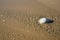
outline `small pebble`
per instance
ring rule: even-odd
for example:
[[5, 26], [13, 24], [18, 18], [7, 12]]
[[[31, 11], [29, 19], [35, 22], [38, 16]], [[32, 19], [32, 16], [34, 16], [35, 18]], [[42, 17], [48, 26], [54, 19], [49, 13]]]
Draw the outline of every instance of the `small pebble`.
[[45, 18], [41, 18], [37, 21], [41, 24], [42, 24], [46, 22], [48, 20]]
[[48, 23], [53, 23], [54, 21], [50, 19], [46, 18], [41, 18], [37, 21], [41, 24]]

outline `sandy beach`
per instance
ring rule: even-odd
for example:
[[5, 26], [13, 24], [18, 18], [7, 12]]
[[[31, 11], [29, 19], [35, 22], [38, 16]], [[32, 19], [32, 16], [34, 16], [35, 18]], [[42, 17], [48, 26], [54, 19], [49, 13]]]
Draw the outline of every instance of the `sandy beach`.
[[[0, 0], [0, 40], [60, 40], [60, 9], [59, 0]], [[54, 22], [50, 24], [39, 24], [38, 22], [39, 18], [42, 18], [40, 17], [45, 17], [53, 20]]]

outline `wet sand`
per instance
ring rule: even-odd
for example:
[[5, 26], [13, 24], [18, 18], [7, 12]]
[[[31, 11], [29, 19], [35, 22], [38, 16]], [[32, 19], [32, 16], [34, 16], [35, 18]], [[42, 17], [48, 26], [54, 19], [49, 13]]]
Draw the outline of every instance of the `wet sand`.
[[[0, 40], [60, 40], [60, 26], [59, 28], [60, 24], [60, 10], [58, 6], [60, 5], [57, 5], [58, 3], [57, 4], [58, 0], [56, 1], [52, 0], [54, 1], [49, 1], [56, 4], [52, 4], [51, 6], [50, 2], [49, 4], [47, 0], [45, 1], [41, 0], [43, 1], [37, 0], [27, 0], [23, 1], [25, 0], [19, 0], [21, 1], [17, 0], [18, 1], [14, 0], [16, 1], [12, 0], [13, 1], [9, 0], [10, 1], [6, 0], [4, 2], [4, 0], [0, 2], [1, 3], [0, 6], [1, 4], [0, 13]], [[54, 22], [50, 24], [40, 24], [39, 25], [38, 20], [40, 17], [44, 17], [49, 18], [53, 20], [54, 20]], [[55, 6], [52, 6], [53, 5]]]

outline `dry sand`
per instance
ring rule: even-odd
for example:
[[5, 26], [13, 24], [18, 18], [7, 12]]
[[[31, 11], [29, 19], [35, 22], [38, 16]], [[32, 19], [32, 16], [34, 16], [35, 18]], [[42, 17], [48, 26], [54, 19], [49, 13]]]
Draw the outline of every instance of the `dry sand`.
[[[0, 0], [0, 40], [60, 40], [60, 12], [59, 5], [60, 7], [59, 3], [59, 0], [49, 0], [51, 1], [45, 0], [46, 1], [42, 0]], [[52, 18], [50, 19], [54, 20], [54, 22], [50, 24], [40, 24], [39, 25], [38, 20], [40, 17]]]

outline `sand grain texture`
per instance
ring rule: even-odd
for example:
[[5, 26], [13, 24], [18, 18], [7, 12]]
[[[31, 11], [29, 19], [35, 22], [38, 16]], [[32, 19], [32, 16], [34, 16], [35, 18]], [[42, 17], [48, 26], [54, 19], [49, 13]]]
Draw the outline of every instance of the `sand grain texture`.
[[[52, 8], [55, 6], [51, 7], [53, 6], [46, 4], [49, 2], [46, 0], [46, 3], [41, 1], [39, 3], [38, 0], [34, 1], [35, 0], [27, 0], [29, 1], [25, 0], [26, 1], [20, 0], [18, 3], [18, 0], [16, 1], [17, 0], [13, 1], [15, 0], [11, 1], [8, 1], [7, 3], [7, 0], [4, 1], [6, 2], [3, 1], [0, 2], [1, 3], [0, 6], [1, 4], [0, 13], [0, 40], [60, 40], [60, 12], [58, 8], [54, 9], [56, 8]], [[54, 20], [54, 22], [50, 24], [42, 24], [42, 25], [38, 23], [38, 19], [41, 17], [44, 17], [49, 18], [53, 20]]]

